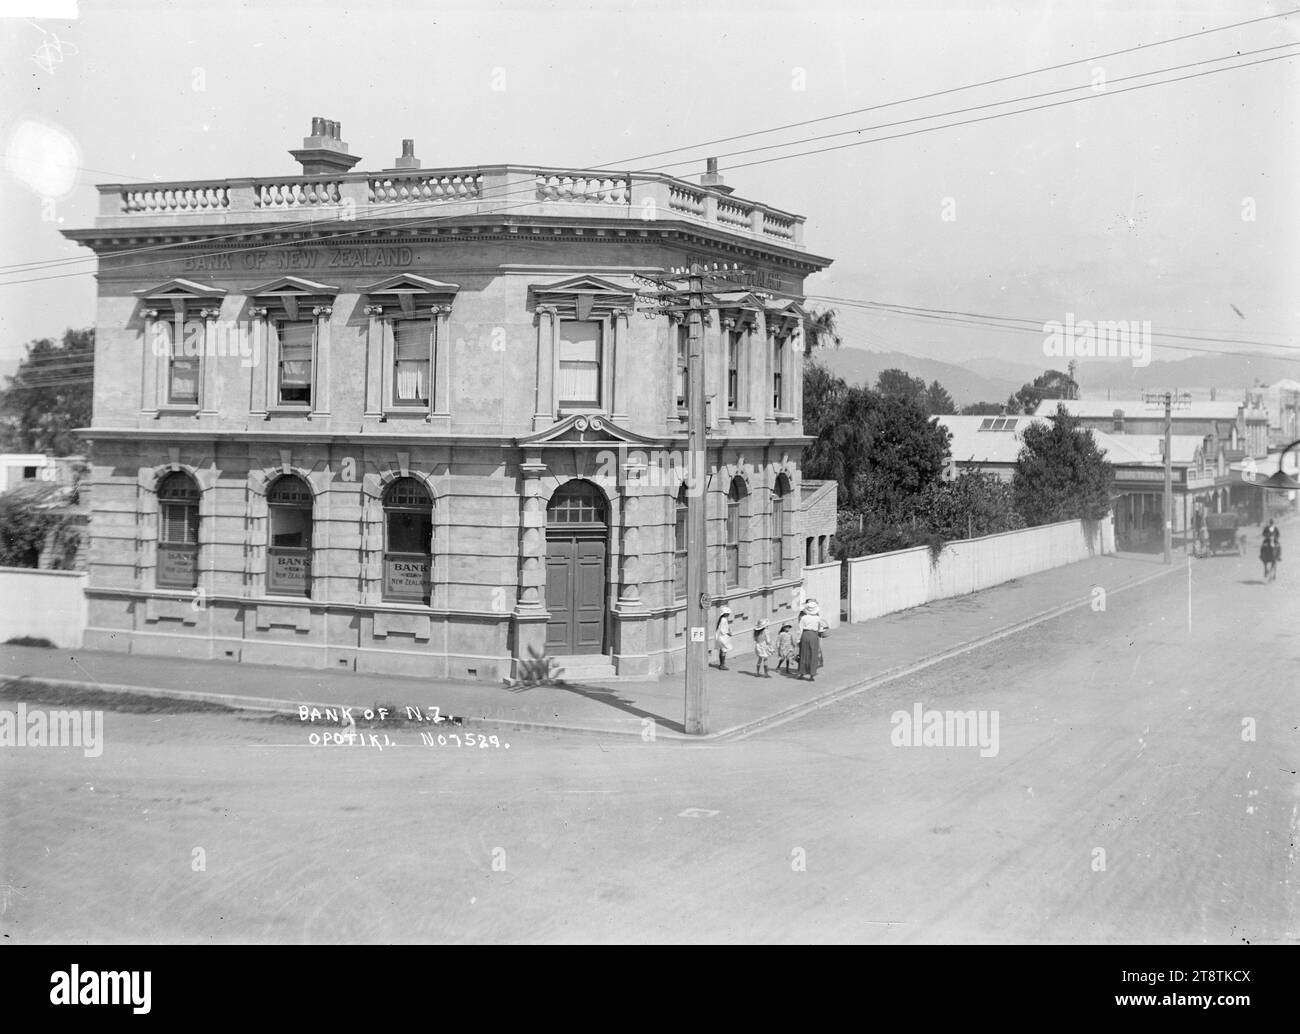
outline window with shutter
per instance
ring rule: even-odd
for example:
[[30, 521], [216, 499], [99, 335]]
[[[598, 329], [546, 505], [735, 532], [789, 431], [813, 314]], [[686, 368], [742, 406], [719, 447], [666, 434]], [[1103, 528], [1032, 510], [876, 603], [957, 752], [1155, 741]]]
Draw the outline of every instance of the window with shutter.
[[401, 320], [394, 323], [394, 367], [393, 400], [395, 405], [410, 405], [427, 406], [431, 395], [430, 361], [431, 343], [431, 328], [429, 322], [424, 320]]
[[596, 321], [565, 320], [561, 324], [559, 359], [559, 381], [557, 392], [560, 406], [599, 407], [601, 400], [600, 393], [603, 325]]
[[279, 323], [279, 400], [281, 404], [298, 405], [311, 405], [313, 359], [315, 336], [315, 324], [310, 321], [285, 322]]

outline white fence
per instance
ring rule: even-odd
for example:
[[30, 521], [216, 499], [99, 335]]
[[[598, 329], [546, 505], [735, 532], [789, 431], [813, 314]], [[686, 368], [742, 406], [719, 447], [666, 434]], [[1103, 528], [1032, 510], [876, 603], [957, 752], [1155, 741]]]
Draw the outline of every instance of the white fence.
[[822, 564], [803, 567], [803, 586], [805, 598], [811, 598], [818, 601], [822, 618], [833, 629], [840, 625], [841, 575], [841, 562], [834, 561]]
[[945, 598], [971, 593], [1020, 577], [1115, 551], [1113, 522], [1110, 516], [1097, 522], [1071, 521], [948, 543], [935, 562], [926, 546], [848, 560], [848, 621], [859, 622]]
[[28, 636], [45, 638], [59, 648], [80, 648], [87, 621], [87, 605], [84, 591], [87, 579], [86, 572], [1, 567], [0, 576], [0, 645], [14, 637]]

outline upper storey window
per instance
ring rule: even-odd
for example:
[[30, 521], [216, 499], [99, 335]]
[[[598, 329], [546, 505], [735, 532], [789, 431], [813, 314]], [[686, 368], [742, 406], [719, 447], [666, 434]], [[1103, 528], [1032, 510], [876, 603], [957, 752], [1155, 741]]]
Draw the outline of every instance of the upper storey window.
[[293, 405], [310, 406], [312, 400], [313, 372], [317, 338], [315, 321], [296, 321], [285, 320], [277, 322], [277, 331], [279, 340], [278, 401], [281, 405]]
[[391, 277], [360, 289], [367, 302], [363, 310], [369, 318], [366, 349], [365, 414], [370, 416], [410, 418], [422, 415], [429, 421], [436, 414], [449, 416], [449, 323], [459, 286], [407, 273]]
[[177, 278], [152, 288], [136, 292], [141, 299], [148, 347], [144, 348], [146, 409], [156, 412], [169, 410], [196, 411], [205, 401], [203, 388], [207, 364], [217, 351], [209, 339], [212, 321], [218, 317], [225, 289]]
[[601, 322], [586, 320], [562, 320], [560, 325], [559, 384], [559, 403], [562, 408], [600, 408], [601, 394], [604, 326]]
[[620, 351], [627, 348], [627, 318], [635, 302], [635, 293], [624, 286], [588, 274], [548, 285], [530, 285], [529, 292], [538, 320], [537, 408], [534, 414], [535, 429], [548, 425], [568, 411], [601, 411], [614, 415], [625, 405], [628, 397], [645, 387], [624, 383]]
[[250, 292], [253, 314], [264, 318], [266, 332], [264, 365], [266, 376], [254, 372], [253, 411], [279, 411], [286, 414], [328, 413], [329, 407], [330, 381], [330, 328], [334, 300], [339, 288], [298, 277], [283, 277]]

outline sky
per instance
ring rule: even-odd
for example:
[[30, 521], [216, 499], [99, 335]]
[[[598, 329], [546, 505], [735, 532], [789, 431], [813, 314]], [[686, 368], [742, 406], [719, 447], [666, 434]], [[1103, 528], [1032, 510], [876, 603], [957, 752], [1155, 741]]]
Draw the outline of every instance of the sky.
[[[1124, 76], [1300, 42], [1300, 14], [1029, 76], [1022, 73], [1286, 11], [1287, 3], [1088, 2], [717, 2], [357, 3], [0, 1], [0, 79], [0, 363], [20, 357], [27, 341], [94, 322], [93, 262], [31, 270], [26, 264], [90, 255], [58, 232], [93, 223], [99, 183], [289, 174], [313, 115], [338, 120], [360, 170], [390, 167], [409, 136], [425, 168], [509, 162], [578, 168], [609, 164], [697, 177], [712, 154], [737, 195], [805, 215], [805, 245], [835, 263], [806, 284], [812, 304], [835, 306], [846, 345], [957, 361], [982, 356], [1043, 367], [1043, 337], [861, 307], [861, 303], [1021, 317], [1032, 327], [1065, 319], [1151, 321], [1157, 359], [1189, 358], [1188, 347], [1230, 350], [1252, 346], [1159, 337], [1167, 333], [1265, 343], [1278, 355], [1300, 342], [1300, 214], [1297, 210], [1300, 46], [1234, 60], [1298, 56], [1125, 93], [1130, 86], [1225, 67], [1222, 61], [1121, 83]], [[877, 138], [1081, 96], [1073, 103], [885, 141]], [[943, 113], [1068, 88], [1073, 92], [960, 114]], [[76, 16], [23, 17], [52, 4], [78, 8]], [[714, 141], [816, 119], [818, 123], [724, 143]], [[852, 143], [858, 146], [791, 157], [798, 152]], [[976, 89], [956, 89], [1007, 76], [1021, 77]], [[729, 151], [784, 145], [739, 156]]]

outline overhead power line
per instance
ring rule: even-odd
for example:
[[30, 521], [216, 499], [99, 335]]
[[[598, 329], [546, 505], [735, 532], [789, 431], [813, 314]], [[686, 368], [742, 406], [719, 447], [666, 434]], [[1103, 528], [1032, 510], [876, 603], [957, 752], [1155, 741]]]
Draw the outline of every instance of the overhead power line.
[[[836, 114], [776, 126], [769, 128], [651, 153], [594, 166], [588, 171], [607, 170], [647, 158], [678, 153], [756, 136], [765, 135], [801, 127], [906, 104], [998, 84], [1042, 73], [1094, 62], [1117, 56], [1136, 52], [1263, 22], [1283, 18], [1300, 12], [1300, 7], [1289, 11], [1233, 23], [1146, 44], [1141, 44], [1106, 53], [999, 77], [992, 79], [883, 103]], [[42, 263], [16, 264], [0, 267], [0, 272], [9, 271], [24, 271], [28, 269], [53, 268], [59, 265], [94, 261], [98, 256], [90, 256], [56, 260], [48, 260]], [[135, 254], [181, 246], [192, 246], [193, 242], [180, 242], [180, 243], [161, 245], [124, 252], [119, 252], [118, 255]], [[427, 206], [430, 202], [406, 202], [398, 205], [368, 206], [372, 208], [381, 206], [383, 211], [390, 213], [401, 207], [409, 206], [415, 208]], [[780, 144], [766, 145], [762, 147], [732, 152], [728, 156], [754, 152], [784, 146], [796, 146], [805, 140], [784, 145]], [[957, 112], [939, 113], [906, 121], [912, 122], [930, 118], [938, 118], [964, 111], [977, 110], [968, 107]], [[210, 241], [228, 240], [256, 233], [260, 231], [248, 231], [247, 233], [235, 234], [209, 238]], [[1045, 96], [1050, 94], [1036, 94], [1029, 97], [1010, 99], [979, 107], [996, 106], [1034, 97]], [[693, 163], [693, 162], [679, 161], [647, 171], [661, 171], [665, 169]], [[1208, 62], [1227, 60], [1236, 55], [1227, 56], [1175, 67], [1181, 68]], [[865, 132], [905, 123], [890, 123], [885, 126], [850, 130], [845, 132]], [[1150, 72], [1123, 78], [1128, 79], [1161, 73]], [[319, 220], [324, 224], [340, 221], [336, 219]], [[312, 220], [298, 225], [309, 226], [316, 221]], [[141, 183], [158, 182], [140, 178]], [[753, 162], [741, 167], [750, 167], [761, 162]], [[1084, 86], [1065, 89], [1080, 89]], [[1065, 91], [1052, 91], [1049, 93], [1057, 93]], [[826, 136], [845, 135], [841, 133]], [[1290, 46], [1296, 44], [1285, 44], [1281, 46]], [[201, 216], [207, 213], [194, 213]], [[1252, 51], [1251, 53], [1258, 53], [1263, 51]], [[819, 137], [811, 139], [822, 139], [826, 137]], [[1112, 81], [1124, 81], [1120, 79]]]
[[[902, 133], [823, 148], [760, 159], [753, 162], [730, 166], [733, 170], [913, 136], [997, 119], [1104, 97], [1112, 97], [1138, 90], [1236, 70], [1255, 65], [1300, 57], [1300, 52], [1287, 54], [1134, 86], [1121, 90], [1096, 93], [1046, 104], [935, 126], [928, 126]], [[301, 241], [274, 241], [242, 248], [222, 250], [219, 254], [228, 255], [279, 248], [301, 246]], [[87, 275], [87, 271], [1, 282], [0, 287], [21, 285]], [[367, 226], [358, 229], [332, 234], [317, 235], [312, 242], [343, 238], [371, 232], [376, 228]], [[487, 222], [513, 209], [532, 206], [538, 202], [534, 199], [505, 207], [487, 215]], [[445, 216], [405, 223], [403, 229], [435, 225], [455, 216]], [[117, 269], [136, 269], [168, 264], [169, 259], [152, 262], [124, 264]], [[296, 229], [300, 232], [311, 224], [297, 224]], [[535, 188], [530, 185], [525, 191], [532, 194]]]

